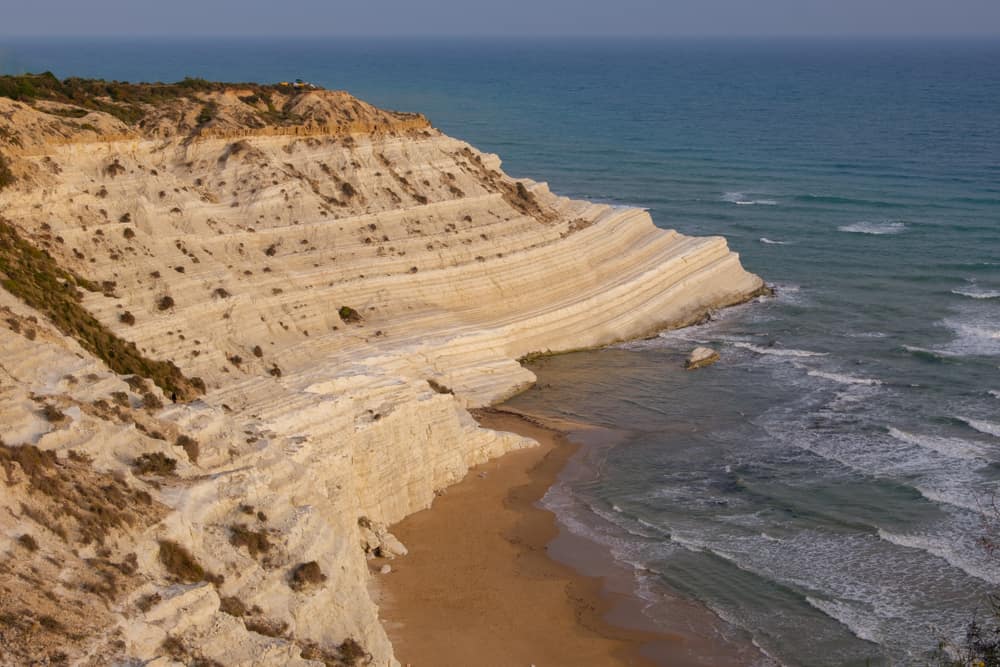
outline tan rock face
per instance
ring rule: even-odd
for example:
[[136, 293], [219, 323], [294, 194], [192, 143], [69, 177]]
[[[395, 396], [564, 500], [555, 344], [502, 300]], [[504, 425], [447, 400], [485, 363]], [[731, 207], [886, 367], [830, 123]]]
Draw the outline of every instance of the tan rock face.
[[[141, 130], [98, 112], [72, 120], [0, 98], [0, 127], [19, 134], [20, 146], [8, 149], [19, 183], [0, 192], [0, 213], [28, 239], [75, 273], [107, 286], [105, 293], [86, 293], [83, 303], [101, 322], [152, 359], [173, 360], [188, 377], [204, 378], [208, 391], [199, 401], [143, 410], [141, 395], [45, 322], [33, 340], [0, 325], [2, 358], [18, 360], [0, 383], [0, 436], [8, 445], [33, 444], [45, 450], [86, 452], [96, 470], [121, 476], [168, 510], [163, 519], [124, 538], [137, 555], [141, 586], [126, 594], [103, 628], [118, 637], [120, 655], [135, 658], [215, 659], [230, 664], [288, 664], [357, 653], [353, 640], [378, 664], [396, 664], [371, 597], [361, 516], [373, 524], [388, 525], [431, 503], [436, 491], [461, 478], [470, 466], [533, 442], [478, 427], [466, 410], [508, 397], [535, 380], [516, 360], [526, 355], [595, 346], [693, 322], [708, 310], [746, 300], [763, 286], [759, 278], [745, 271], [722, 238], [693, 238], [656, 228], [646, 213], [557, 197], [544, 184], [513, 180], [501, 171], [499, 159], [437, 132], [421, 116], [381, 112], [342, 93], [312, 92], [294, 100], [302, 125], [256, 127], [246, 119], [240, 90], [217, 94], [220, 118], [194, 132], [186, 119], [200, 107], [191, 101], [161, 111]], [[157, 557], [157, 540], [183, 544], [204, 571], [202, 584], [179, 581]], [[137, 475], [134, 459], [142, 452], [160, 452], [178, 462], [173, 476]], [[32, 394], [81, 408], [56, 425], [34, 417]], [[327, 579], [298, 591], [289, 585], [294, 567], [314, 561]], [[20, 527], [0, 522], [0, 551], [11, 552]], [[2, 305], [24, 319], [33, 314], [1, 290]], [[199, 443], [196, 462], [175, 441], [181, 434]], [[72, 384], [58, 378], [84, 372], [98, 379]], [[128, 424], [114, 413], [115, 407], [140, 416]]]

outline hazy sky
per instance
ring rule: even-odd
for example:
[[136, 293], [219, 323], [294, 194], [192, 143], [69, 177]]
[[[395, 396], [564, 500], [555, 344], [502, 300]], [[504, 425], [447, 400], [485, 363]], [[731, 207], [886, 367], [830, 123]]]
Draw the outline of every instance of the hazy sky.
[[879, 35], [1000, 35], [1000, 0], [491, 0], [485, 3], [468, 0], [179, 0], [7, 0], [3, 4], [0, 36], [55, 35], [413, 35], [662, 35], [666, 36]]

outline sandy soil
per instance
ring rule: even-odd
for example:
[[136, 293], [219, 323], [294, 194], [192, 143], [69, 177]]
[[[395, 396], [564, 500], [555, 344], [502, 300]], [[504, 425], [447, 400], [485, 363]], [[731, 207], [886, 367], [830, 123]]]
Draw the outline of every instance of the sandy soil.
[[435, 501], [434, 508], [413, 514], [391, 529], [410, 550], [409, 556], [392, 561], [392, 573], [378, 577], [381, 613], [400, 662], [413, 667], [547, 665], [653, 665], [638, 650], [654, 642], [662, 650], [664, 644], [681, 643], [676, 638], [612, 626], [603, 619], [615, 601], [603, 590], [601, 579], [582, 576], [546, 556], [546, 547], [559, 533], [552, 513], [534, 506], [576, 449], [562, 434], [540, 427], [514, 415], [489, 411], [478, 415], [483, 426], [525, 434], [540, 441], [541, 447], [513, 452], [473, 469], [465, 479]]

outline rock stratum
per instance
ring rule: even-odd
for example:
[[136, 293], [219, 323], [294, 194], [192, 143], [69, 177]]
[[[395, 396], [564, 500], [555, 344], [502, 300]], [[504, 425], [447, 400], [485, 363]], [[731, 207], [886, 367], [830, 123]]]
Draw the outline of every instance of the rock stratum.
[[497, 157], [436, 131], [423, 116], [381, 111], [342, 92], [191, 82], [162, 87], [30, 79], [25, 92], [6, 79], [0, 105], [0, 280], [0, 563], [0, 662], [22, 663], [292, 665], [398, 665], [378, 615], [373, 583], [384, 557], [406, 552], [383, 528], [424, 507], [472, 466], [533, 441], [479, 427], [468, 411], [500, 401], [530, 385], [535, 378], [518, 360], [531, 355], [592, 347], [694, 322], [711, 310], [748, 300], [764, 288], [720, 238], [693, 238], [655, 227], [646, 212], [556, 197], [544, 184], [506, 176]]

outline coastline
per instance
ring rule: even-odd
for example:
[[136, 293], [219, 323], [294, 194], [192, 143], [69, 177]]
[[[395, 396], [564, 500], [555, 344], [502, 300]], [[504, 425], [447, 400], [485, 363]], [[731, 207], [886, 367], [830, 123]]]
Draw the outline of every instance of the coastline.
[[[642, 615], [643, 602], [635, 597], [627, 578], [599, 546], [562, 530], [554, 514], [537, 504], [580, 448], [567, 434], [533, 418], [500, 410], [482, 410], [475, 413], [482, 426], [533, 437], [540, 446], [511, 452], [475, 468], [437, 499], [432, 508], [412, 514], [391, 528], [410, 553], [391, 562], [392, 571], [375, 579], [381, 617], [400, 663], [411, 667], [462, 665], [627, 665], [634, 666], [724, 664], [730, 662], [712, 646], [692, 646], [690, 636], [659, 631]], [[713, 654], [710, 663], [699, 660], [707, 653]], [[378, 559], [372, 563], [376, 572], [384, 563]]]

